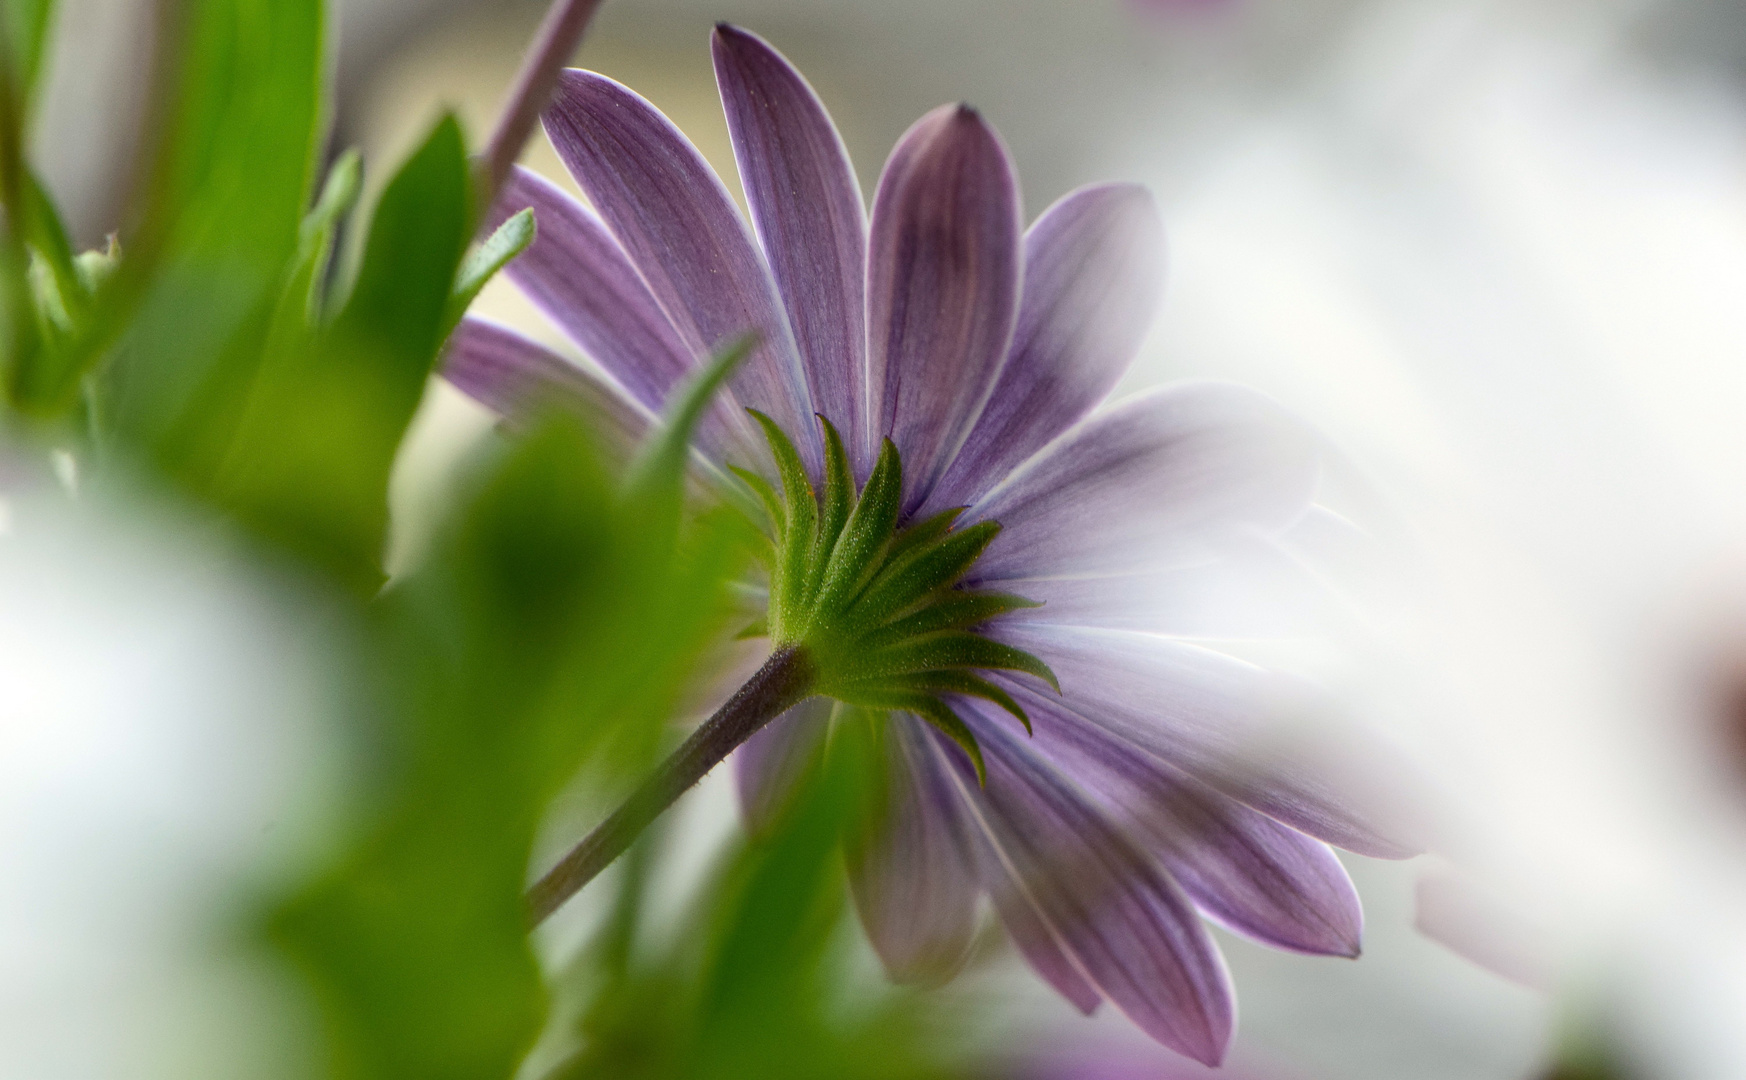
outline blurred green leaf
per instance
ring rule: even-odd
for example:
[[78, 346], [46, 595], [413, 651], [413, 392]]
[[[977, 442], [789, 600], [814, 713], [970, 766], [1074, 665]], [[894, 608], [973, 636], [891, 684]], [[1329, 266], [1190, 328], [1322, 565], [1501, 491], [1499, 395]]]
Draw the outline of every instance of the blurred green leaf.
[[169, 90], [152, 119], [150, 164], [132, 214], [139, 226], [123, 238], [123, 265], [100, 295], [97, 314], [68, 363], [72, 379], [105, 355], [97, 414], [104, 433], [137, 450], [171, 476], [200, 478], [213, 472], [254, 377], [266, 328], [297, 245], [324, 126], [324, 5], [318, 0], [189, 0], [165, 7], [161, 44]]
[[353, 291], [332, 324], [303, 331], [312, 283], [328, 242], [321, 215], [337, 212], [355, 187], [343, 162], [329, 187], [334, 199], [318, 207], [306, 231], [305, 258], [296, 265], [269, 326], [260, 368], [214, 484], [217, 498], [258, 533], [367, 595], [382, 584], [381, 560], [387, 523], [387, 485], [395, 454], [421, 398], [440, 343], [442, 320], [454, 275], [467, 239], [470, 195], [465, 151], [455, 119], [445, 116], [388, 185], [378, 203]]
[[49, 28], [53, 18], [54, 0], [6, 0], [0, 7], [0, 34], [4, 34], [4, 62], [19, 116], [28, 117], [31, 102], [41, 70]]
[[4, 232], [0, 239], [0, 369], [9, 403], [31, 410], [43, 384], [50, 381], [76, 313], [83, 307], [83, 293], [78, 291], [64, 232], [47, 196], [32, 174], [25, 157], [25, 137], [33, 91], [54, 5], [48, 0], [7, 0], [0, 8], [0, 205], [3, 209]]
[[475, 494], [463, 503], [421, 567], [389, 589], [377, 606], [379, 694], [394, 724], [381, 735], [384, 797], [336, 868], [280, 910], [272, 935], [304, 970], [327, 1015], [337, 1077], [377, 1080], [508, 1077], [544, 1023], [545, 991], [528, 942], [524, 887], [536, 829], [554, 797], [586, 760], [634, 774], [646, 766], [706, 648], [723, 637], [732, 607], [726, 584], [745, 568], [749, 539], [721, 515], [709, 514], [670, 535], [653, 535], [603, 468], [577, 418], [559, 412], [482, 464]]
[[328, 1018], [334, 1077], [478, 1080], [509, 1076], [537, 1030], [544, 1005], [539, 972], [529, 948], [522, 887], [533, 830], [558, 778], [575, 765], [577, 735], [550, 730], [545, 700], [610, 583], [610, 489], [581, 433], [554, 423], [515, 449], [463, 514], [463, 523], [423, 573], [388, 594], [378, 615], [383, 689], [397, 724], [384, 735], [385, 809], [338, 868], [279, 913], [273, 934], [306, 971]]

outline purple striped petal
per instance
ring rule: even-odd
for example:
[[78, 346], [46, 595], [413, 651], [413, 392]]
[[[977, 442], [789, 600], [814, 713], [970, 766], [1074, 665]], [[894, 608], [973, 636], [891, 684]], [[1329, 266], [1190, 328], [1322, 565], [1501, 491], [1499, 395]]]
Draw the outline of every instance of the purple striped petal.
[[974, 424], [1007, 356], [1014, 328], [1022, 274], [1020, 206], [1016, 181], [1005, 148], [977, 112], [963, 105], [942, 107], [924, 116], [902, 137], [886, 164], [873, 204], [869, 250], [867, 306], [869, 391], [875, 412], [873, 436], [890, 436], [903, 453], [907, 509], [913, 509], [926, 497]]
[[1231, 640], [1304, 636], [1322, 632], [1348, 618], [1354, 590], [1368, 590], [1361, 599], [1381, 605], [1400, 591], [1397, 584], [1377, 577], [1377, 567], [1387, 568], [1390, 554], [1376, 539], [1324, 508], [1315, 505], [1286, 532], [1276, 537], [1253, 534], [1234, 538], [1218, 561], [1150, 573], [1006, 579], [1001, 586], [1044, 605], [1012, 612], [1007, 620], [1134, 630], [1177, 637]]
[[[715, 71], [739, 170], [755, 229], [783, 301], [808, 381], [814, 408], [839, 428], [853, 454], [868, 444], [864, 311], [866, 223], [860, 192], [845, 148], [826, 110], [801, 74], [767, 43], [746, 31], [719, 23], [712, 40]], [[871, 460], [854, 462], [861, 476], [871, 466]]]
[[1103, 400], [1132, 361], [1155, 313], [1164, 275], [1164, 229], [1151, 194], [1135, 184], [1110, 184], [1081, 188], [1064, 197], [1042, 215], [1025, 236], [1023, 295], [1010, 356], [981, 416], [930, 498], [925, 512], [970, 503]]
[[668, 119], [635, 92], [597, 73], [568, 69], [561, 73], [554, 99], [543, 120], [552, 145], [663, 306], [684, 344], [698, 357], [707, 356], [746, 332], [757, 332], [761, 341], [731, 382], [738, 403], [766, 411], [791, 435], [814, 470], [822, 459], [808, 391], [788, 323], [762, 259], [724, 186], [694, 147]]
[[987, 787], [979, 789], [962, 753], [956, 758], [961, 788], [978, 811], [978, 819], [1006, 867], [1091, 984], [1149, 1035], [1169, 1047], [1205, 1063], [1216, 1064], [1226, 1053], [1234, 1026], [1234, 997], [1223, 961], [1190, 901], [1166, 874], [1068, 780], [1024, 746], [1008, 720], [990, 723], [967, 711], [988, 765]]
[[[1021, 688], [1015, 695], [1030, 716], [1035, 734], [1032, 745], [1144, 837], [1171, 875], [1203, 912], [1230, 929], [1276, 947], [1318, 955], [1358, 956], [1363, 920], [1358, 894], [1338, 859], [1327, 846], [1221, 794], [1170, 765], [1072, 714], [1050, 696]], [[973, 704], [990, 724], [998, 721], [982, 703]]]
[[1254, 531], [1270, 535], [1286, 528], [1308, 509], [1319, 474], [1318, 444], [1308, 429], [1264, 396], [1239, 387], [1202, 382], [1176, 386], [1138, 397], [1092, 417], [1054, 443], [969, 511], [965, 520], [996, 520], [1004, 527], [976, 568], [979, 580], [1139, 572], [1210, 561], [1221, 556], [1232, 541]]
[[1296, 742], [1267, 721], [1272, 678], [1259, 668], [1205, 648], [1146, 634], [1084, 628], [1002, 623], [990, 635], [1038, 655], [1055, 670], [1063, 691], [1060, 707], [1188, 773], [1229, 796], [1293, 828], [1344, 849], [1379, 858], [1405, 858], [1423, 851], [1401, 807], [1372, 805], [1357, 794], [1372, 787], [1358, 781], [1368, 773], [1344, 747], [1318, 745], [1314, 763]]
[[755, 835], [768, 833], [792, 801], [800, 783], [825, 746], [834, 701], [815, 696], [795, 705], [754, 734], [735, 752], [736, 788], [747, 830]]
[[592, 212], [546, 179], [517, 166], [491, 210], [489, 223], [493, 228], [521, 209], [531, 207], [535, 214], [536, 238], [526, 251], [509, 263], [504, 272], [549, 318], [647, 408], [658, 413], [671, 387], [696, 368], [696, 359], [679, 338], [665, 314], [620, 246]]
[[995, 910], [1012, 941], [1031, 968], [1085, 1015], [1092, 1015], [1104, 999], [1068, 957], [1031, 899], [1012, 874], [984, 830], [978, 828], [971, 830], [979, 882], [989, 895]]
[[977, 887], [972, 876], [959, 799], [952, 781], [932, 752], [923, 724], [904, 714], [893, 714], [881, 723], [883, 793], [872, 822], [850, 842], [845, 853], [851, 888], [861, 921], [890, 978], [899, 983], [939, 985], [953, 977], [966, 959], [975, 926]]
[[577, 411], [587, 419], [610, 454], [627, 459], [655, 419], [628, 399], [624, 392], [512, 330], [475, 317], [463, 318], [447, 344], [441, 369], [445, 380], [511, 422], [526, 421], [551, 404]]

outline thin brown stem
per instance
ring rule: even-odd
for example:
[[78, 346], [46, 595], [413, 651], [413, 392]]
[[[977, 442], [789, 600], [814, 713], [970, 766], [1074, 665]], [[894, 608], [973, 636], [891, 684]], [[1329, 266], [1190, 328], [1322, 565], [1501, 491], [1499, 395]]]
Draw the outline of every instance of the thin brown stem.
[[810, 694], [813, 681], [812, 663], [799, 647], [786, 647], [772, 654], [763, 667], [681, 745], [619, 808], [570, 851], [528, 891], [526, 899], [531, 922], [536, 926], [615, 860], [669, 806], [730, 753], [770, 721]]
[[540, 26], [519, 71], [504, 110], [488, 144], [481, 165], [479, 179], [482, 200], [487, 203], [503, 185], [531, 134], [540, 114], [549, 103], [560, 69], [577, 52], [591, 19], [603, 0], [555, 0]]

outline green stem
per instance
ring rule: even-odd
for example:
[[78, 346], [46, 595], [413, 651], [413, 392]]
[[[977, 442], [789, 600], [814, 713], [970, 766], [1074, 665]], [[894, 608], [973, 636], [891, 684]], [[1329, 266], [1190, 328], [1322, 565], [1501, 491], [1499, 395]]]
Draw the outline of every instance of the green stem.
[[611, 815], [573, 848], [528, 891], [526, 898], [532, 924], [538, 925], [622, 854], [643, 830], [712, 768], [766, 724], [811, 694], [814, 675], [812, 664], [800, 647], [781, 648]]

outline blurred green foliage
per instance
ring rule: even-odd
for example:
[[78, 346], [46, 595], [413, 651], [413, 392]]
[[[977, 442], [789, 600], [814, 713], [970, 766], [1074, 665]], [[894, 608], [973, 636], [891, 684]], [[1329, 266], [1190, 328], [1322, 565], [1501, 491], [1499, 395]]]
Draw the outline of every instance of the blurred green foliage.
[[[72, 454], [89, 491], [127, 484], [156, 490], [240, 540], [338, 613], [358, 646], [346, 710], [366, 787], [348, 802], [334, 848], [310, 878], [264, 906], [256, 936], [293, 965], [324, 1021], [320, 1073], [347, 1080], [509, 1078], [548, 1024], [548, 985], [530, 943], [523, 895], [537, 830], [552, 800], [587, 767], [604, 778], [638, 777], [668, 744], [673, 716], [710, 655], [747, 619], [730, 587], [750, 561], [757, 534], [744, 514], [695, 499], [688, 434], [749, 341], [730, 347], [674, 400], [670, 414], [619, 475], [608, 471], [579, 417], [556, 410], [472, 459], [461, 496], [421, 564], [390, 584], [383, 573], [389, 475], [447, 336], [484, 282], [530, 243], [538, 224], [523, 212], [474, 245], [475, 199], [463, 131], [443, 116], [362, 213], [363, 162], [342, 153], [317, 187], [326, 134], [325, 12], [317, 0], [190, 0], [164, 5], [146, 161], [119, 236], [104, 251], [76, 253], [22, 151], [53, 6], [44, 0], [5, 0], [0, 46], [0, 362], [5, 402], [0, 436], [16, 451]], [[625, 873], [612, 926], [560, 982], [582, 1049], [562, 1066], [561, 1077], [937, 1077], [944, 1014], [905, 994], [849, 995], [870, 973], [855, 962], [836, 842], [858, 800], [846, 741], [771, 839], [736, 845], [695, 900], [682, 938], [661, 943], [637, 932], [646, 879]], [[340, 235], [362, 235], [354, 265], [339, 265]]]

